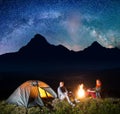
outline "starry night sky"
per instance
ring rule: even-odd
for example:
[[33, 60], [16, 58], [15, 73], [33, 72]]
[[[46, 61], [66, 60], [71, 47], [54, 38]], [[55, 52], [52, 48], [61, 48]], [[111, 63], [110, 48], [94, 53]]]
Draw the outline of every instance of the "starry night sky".
[[102, 45], [105, 47], [109, 48], [118, 47], [120, 48], [120, 0], [0, 0], [0, 54], [4, 54], [5, 53], [18, 51], [21, 47], [27, 44], [34, 35], [38, 33], [43, 35], [47, 40], [50, 43], [56, 45], [61, 44], [65, 46], [70, 49], [77, 51], [82, 50], [90, 45], [91, 45], [92, 42], [97, 41]]

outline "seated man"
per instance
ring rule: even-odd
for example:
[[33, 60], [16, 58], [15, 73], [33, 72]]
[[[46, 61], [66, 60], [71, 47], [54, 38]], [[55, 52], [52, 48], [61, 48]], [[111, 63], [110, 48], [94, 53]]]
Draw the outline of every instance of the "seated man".
[[[67, 99], [68, 103], [73, 106], [74, 106], [76, 105], [72, 103], [68, 95], [68, 92], [65, 86], [64, 87], [64, 82], [60, 82], [59, 86], [57, 90], [58, 94], [58, 98], [61, 100]], [[78, 102], [76, 99], [74, 100], [77, 102]]]

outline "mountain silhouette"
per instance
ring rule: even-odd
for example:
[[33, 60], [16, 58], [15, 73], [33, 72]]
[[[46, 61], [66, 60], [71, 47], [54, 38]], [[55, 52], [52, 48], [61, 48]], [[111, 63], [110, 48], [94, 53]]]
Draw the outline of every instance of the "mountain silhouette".
[[36, 34], [27, 45], [22, 47], [18, 52], [12, 53], [8, 53], [0, 56], [0, 60], [1, 58], [4, 62], [4, 59], [8, 60], [12, 61], [10, 60], [14, 60], [18, 59], [23, 61], [25, 60], [29, 60], [33, 61], [39, 59], [39, 61], [42, 60], [50, 60], [51, 62], [51, 59], [55, 59], [63, 57], [62, 58], [64, 59], [65, 58], [67, 54], [69, 54], [70, 51], [68, 49], [61, 45], [58, 45], [56, 46], [48, 43], [46, 39], [41, 35], [40, 34]]
[[43, 72], [41, 71], [47, 72], [48, 71], [57, 69], [58, 71], [59, 69], [66, 70], [73, 70], [77, 69], [77, 70], [89, 68], [103, 68], [107, 67], [111, 68], [116, 67], [120, 67], [120, 59], [119, 61], [120, 55], [120, 50], [117, 48], [109, 49], [102, 46], [97, 42], [94, 42], [88, 47], [82, 51], [75, 52], [73, 51], [68, 50], [67, 48], [61, 45], [58, 45], [56, 46], [49, 43], [48, 42], [42, 35], [38, 34], [36, 34], [27, 45], [21, 48], [18, 52], [12, 53], [8, 53], [0, 56], [0, 72], [9, 71], [23, 71], [27, 72], [32, 71], [36, 71]]
[[21, 55], [25, 55], [23, 57], [25, 56], [31, 58], [36, 58], [34, 59], [39, 58], [47, 60], [46, 59], [48, 60], [49, 59], [55, 59], [56, 57], [58, 58], [64, 56], [64, 58], [67, 54], [68, 52], [69, 54], [69, 50], [61, 45], [56, 46], [48, 43], [46, 39], [42, 36], [38, 34], [37, 34], [28, 44], [20, 49], [18, 53], [21, 53]]
[[106, 48], [102, 46], [96, 41], [92, 43], [91, 46], [90, 46], [85, 49], [84, 50], [84, 54], [82, 55], [86, 55], [87, 59], [89, 58], [89, 59], [93, 60], [93, 59], [97, 61], [116, 61], [114, 60], [119, 61], [120, 55], [120, 50], [117, 48], [113, 48], [109, 49], [111, 48]]

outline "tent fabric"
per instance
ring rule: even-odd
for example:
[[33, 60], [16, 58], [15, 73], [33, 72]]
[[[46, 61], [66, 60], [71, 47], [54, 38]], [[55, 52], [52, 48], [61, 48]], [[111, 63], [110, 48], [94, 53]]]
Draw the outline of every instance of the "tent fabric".
[[44, 104], [42, 98], [57, 98], [57, 95], [51, 87], [45, 83], [41, 81], [31, 80], [29, 81], [28, 81], [19, 86], [11, 95], [7, 100], [7, 103], [15, 104], [21, 106], [29, 107], [38, 105], [40, 106], [44, 106]]

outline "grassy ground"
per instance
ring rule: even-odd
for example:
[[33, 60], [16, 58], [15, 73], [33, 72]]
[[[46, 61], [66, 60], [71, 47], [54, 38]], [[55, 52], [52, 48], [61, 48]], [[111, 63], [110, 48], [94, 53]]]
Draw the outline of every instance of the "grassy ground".
[[46, 106], [44, 107], [35, 107], [27, 108], [23, 107], [10, 104], [5, 103], [5, 101], [0, 101], [0, 114], [120, 114], [120, 99], [107, 98], [105, 99], [95, 99], [85, 98], [87, 99], [82, 99], [80, 103], [76, 104], [75, 107], [70, 106], [66, 101], [61, 101], [63, 102], [58, 101], [57, 99], [55, 100], [51, 103], [46, 104]]

